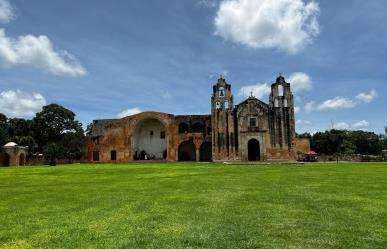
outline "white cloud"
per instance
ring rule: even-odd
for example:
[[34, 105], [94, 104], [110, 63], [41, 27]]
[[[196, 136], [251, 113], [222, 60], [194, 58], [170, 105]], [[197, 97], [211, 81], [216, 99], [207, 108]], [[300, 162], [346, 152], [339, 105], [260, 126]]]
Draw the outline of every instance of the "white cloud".
[[320, 9], [318, 4], [313, 1], [306, 3], [302, 0], [225, 0], [220, 3], [214, 22], [215, 26], [215, 33], [227, 40], [253, 48], [273, 48], [282, 50], [292, 54], [297, 53], [313, 40], [319, 33], [320, 28], [317, 19]]
[[121, 118], [137, 114], [141, 112], [142, 111], [138, 108], [136, 106], [135, 108], [131, 108], [123, 111], [116, 116], [120, 118]]
[[26, 65], [42, 69], [54, 74], [59, 75], [81, 76], [86, 74], [86, 70], [81, 65], [72, 55], [65, 51], [55, 51], [51, 42], [46, 36], [38, 36], [38, 37], [31, 35], [20, 36], [16, 39], [13, 39], [6, 36], [4, 29], [0, 29], [0, 62], [6, 67], [21, 65]]
[[309, 113], [310, 112], [314, 111], [315, 109], [315, 102], [311, 101], [312, 102], [307, 102], [309, 103], [305, 104], [304, 108], [305, 112]]
[[299, 106], [295, 106], [294, 109], [295, 114], [299, 113], [301, 110]]
[[317, 106], [317, 110], [324, 111], [334, 110], [348, 108], [352, 108], [356, 106], [356, 104], [353, 100], [346, 98], [338, 97], [334, 97], [336, 98], [326, 100]]
[[369, 103], [373, 101], [377, 95], [376, 91], [373, 88], [370, 93], [359, 93], [356, 97], [357, 100], [364, 103]]
[[368, 129], [369, 123], [368, 121], [364, 120], [357, 122], [353, 124], [352, 125], [352, 129], [357, 130], [364, 130]]
[[312, 89], [312, 82], [310, 77], [306, 74], [302, 72], [296, 72], [292, 74], [289, 77], [288, 81], [290, 82], [292, 91], [296, 93], [299, 92], [304, 91], [308, 91]]
[[6, 0], [0, 0], [0, 22], [6, 23], [10, 21], [14, 18], [13, 8], [11, 4]]
[[271, 89], [270, 85], [266, 84], [267, 83], [261, 84], [259, 83], [255, 85], [251, 85], [243, 86], [240, 90], [237, 95], [240, 97], [244, 97], [246, 98], [250, 96], [252, 92], [252, 94], [257, 98], [260, 99], [265, 96], [269, 95], [271, 93]]
[[369, 93], [360, 93], [353, 99], [342, 97], [334, 97], [336, 98], [326, 100], [318, 104], [317, 104], [313, 101], [308, 103], [304, 106], [304, 110], [307, 112], [311, 112], [316, 110], [319, 111], [328, 111], [342, 109], [353, 108], [361, 104], [367, 104], [371, 102], [376, 98], [377, 94], [375, 90], [371, 90], [371, 92]]
[[369, 122], [365, 120], [363, 120], [352, 124], [350, 124], [346, 122], [340, 122], [333, 125], [334, 129], [343, 130], [367, 130], [369, 126]]
[[38, 112], [41, 111], [42, 107], [47, 104], [45, 98], [41, 94], [37, 93], [31, 93], [25, 92], [18, 90], [14, 91], [12, 90], [0, 92], [0, 113], [4, 113], [6, 116], [14, 118], [14, 117], [23, 118], [29, 118], [33, 116]]
[[333, 125], [334, 130], [335, 129], [340, 130], [348, 130], [350, 126], [348, 123], [344, 122], [340, 122]]

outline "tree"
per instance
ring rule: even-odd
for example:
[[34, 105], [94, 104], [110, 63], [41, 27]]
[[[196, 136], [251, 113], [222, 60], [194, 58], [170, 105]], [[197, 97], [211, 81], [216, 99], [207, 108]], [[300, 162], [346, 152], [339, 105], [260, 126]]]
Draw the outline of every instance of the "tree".
[[51, 166], [55, 166], [57, 162], [57, 158], [58, 159], [62, 156], [63, 150], [63, 148], [57, 144], [55, 143], [48, 143], [48, 144], [44, 146], [43, 151], [44, 154], [46, 159], [49, 161], [49, 165]]
[[32, 124], [34, 132], [35, 141], [37, 142], [39, 151], [43, 150], [45, 154], [50, 153], [44, 156], [50, 161], [50, 164], [55, 164], [57, 159], [66, 159], [70, 160], [79, 159], [82, 157], [84, 149], [84, 132], [81, 123], [75, 120], [75, 114], [71, 111], [57, 104], [49, 104], [51, 105], [44, 106], [42, 111], [36, 114]]
[[34, 136], [40, 150], [45, 145], [51, 142], [58, 142], [63, 138], [64, 134], [71, 133], [76, 133], [80, 132], [83, 133], [82, 127], [79, 122], [75, 120], [75, 114], [71, 111], [57, 104], [49, 104], [51, 105], [44, 106], [42, 111], [36, 114], [32, 121], [33, 123]]
[[339, 148], [339, 153], [342, 154], [350, 155], [355, 153], [357, 148], [356, 147], [352, 142], [346, 139], [344, 139], [340, 145]]
[[33, 121], [20, 118], [13, 118], [8, 120], [8, 132], [11, 139], [11, 140], [16, 141], [18, 141], [21, 137], [32, 136], [32, 132], [31, 128], [32, 122]]

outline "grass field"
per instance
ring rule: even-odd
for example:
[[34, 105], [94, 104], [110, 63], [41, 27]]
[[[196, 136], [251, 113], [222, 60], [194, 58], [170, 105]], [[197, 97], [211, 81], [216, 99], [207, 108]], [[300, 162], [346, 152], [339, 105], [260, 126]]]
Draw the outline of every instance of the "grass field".
[[250, 166], [226, 166], [222, 164], [167, 163], [163, 164], [89, 165], [74, 165], [51, 167], [0, 168], [0, 248], [219, 248], [383, 248], [387, 248], [387, 164], [329, 164]]

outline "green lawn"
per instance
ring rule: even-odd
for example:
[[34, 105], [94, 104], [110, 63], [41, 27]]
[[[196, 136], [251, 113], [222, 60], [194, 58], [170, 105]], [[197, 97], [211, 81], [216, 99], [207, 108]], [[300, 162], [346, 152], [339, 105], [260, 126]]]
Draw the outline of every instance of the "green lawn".
[[174, 164], [76, 165], [50, 167], [34, 167], [0, 168], [0, 248], [219, 248], [373, 248], [387, 248], [387, 164], [324, 164], [294, 165], [228, 166], [221, 164], [172, 163]]

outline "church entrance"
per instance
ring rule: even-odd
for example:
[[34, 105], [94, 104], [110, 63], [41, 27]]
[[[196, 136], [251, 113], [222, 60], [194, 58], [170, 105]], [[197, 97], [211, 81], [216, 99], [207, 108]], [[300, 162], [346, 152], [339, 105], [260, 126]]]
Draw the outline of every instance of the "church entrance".
[[184, 141], [186, 142], [182, 142], [179, 146], [178, 153], [178, 160], [181, 161], [196, 161], [196, 150], [193, 141]]
[[260, 144], [258, 140], [256, 139], [250, 139], [248, 142], [248, 160], [251, 161], [259, 161], [260, 159]]

